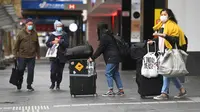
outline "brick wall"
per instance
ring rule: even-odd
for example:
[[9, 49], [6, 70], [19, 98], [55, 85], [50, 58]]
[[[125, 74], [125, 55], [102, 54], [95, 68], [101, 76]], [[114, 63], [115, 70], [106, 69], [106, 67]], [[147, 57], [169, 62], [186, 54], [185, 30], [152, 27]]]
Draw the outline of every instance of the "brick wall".
[[[87, 22], [88, 22], [87, 25], [87, 36], [88, 36], [87, 38], [89, 43], [93, 46], [94, 50], [96, 50], [99, 44], [99, 42], [97, 40], [98, 38], [96, 30], [97, 26], [98, 23], [101, 22], [107, 23], [109, 26], [110, 29], [111, 27], [111, 18], [109, 17], [93, 17], [89, 16]], [[105, 63], [104, 62], [103, 57], [101, 56], [96, 60], [97, 64], [101, 62]]]

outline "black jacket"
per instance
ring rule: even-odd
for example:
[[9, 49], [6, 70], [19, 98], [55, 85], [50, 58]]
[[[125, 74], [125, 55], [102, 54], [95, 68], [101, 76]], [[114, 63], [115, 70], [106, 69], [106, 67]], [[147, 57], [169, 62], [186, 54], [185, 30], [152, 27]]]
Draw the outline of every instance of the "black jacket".
[[100, 43], [96, 51], [92, 57], [91, 57], [93, 60], [97, 58], [98, 58], [102, 53], [106, 64], [111, 63], [119, 63], [120, 61], [120, 57], [118, 49], [116, 44], [112, 36], [109, 35], [105, 33], [101, 35], [100, 39]]
[[[59, 59], [60, 64], [61, 63], [65, 63], [67, 60], [65, 56], [64, 55], [64, 54], [66, 50], [67, 47], [68, 49], [69, 43], [69, 38], [68, 40], [67, 35], [64, 31], [63, 35], [60, 36], [61, 37], [60, 40], [58, 49], [57, 56], [56, 58], [51, 58], [50, 60], [54, 61], [55, 59]], [[58, 36], [54, 36], [56, 35], [51, 34], [47, 42], [46, 41], [46, 45], [49, 49], [50, 48], [53, 46], [52, 41], [54, 41], [54, 39], [60, 37]]]

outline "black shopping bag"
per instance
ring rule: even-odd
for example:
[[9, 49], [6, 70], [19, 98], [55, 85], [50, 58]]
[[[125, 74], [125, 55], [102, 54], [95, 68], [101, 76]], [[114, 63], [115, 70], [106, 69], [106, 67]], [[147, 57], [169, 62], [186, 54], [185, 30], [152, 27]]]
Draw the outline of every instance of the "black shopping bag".
[[19, 71], [17, 66], [17, 62], [15, 59], [14, 64], [15, 62], [14, 67], [13, 69], [12, 67], [12, 71], [9, 82], [14, 85], [17, 85], [18, 84], [19, 76]]

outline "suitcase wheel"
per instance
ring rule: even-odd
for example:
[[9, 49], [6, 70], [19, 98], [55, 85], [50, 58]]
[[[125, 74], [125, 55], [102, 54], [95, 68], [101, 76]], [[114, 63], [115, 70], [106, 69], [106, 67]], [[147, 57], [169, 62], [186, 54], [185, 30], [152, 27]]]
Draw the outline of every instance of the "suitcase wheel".
[[97, 97], [99, 95], [97, 93], [92, 95], [95, 96]]
[[141, 97], [140, 95], [141, 99], [146, 99], [146, 96], [141, 95]]

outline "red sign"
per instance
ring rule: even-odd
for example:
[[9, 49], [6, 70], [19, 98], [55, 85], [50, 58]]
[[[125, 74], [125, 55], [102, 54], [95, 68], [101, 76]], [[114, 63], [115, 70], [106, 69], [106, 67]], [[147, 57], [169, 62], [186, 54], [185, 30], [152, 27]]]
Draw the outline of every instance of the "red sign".
[[69, 4], [68, 7], [70, 9], [75, 9], [76, 8], [75, 4]]

